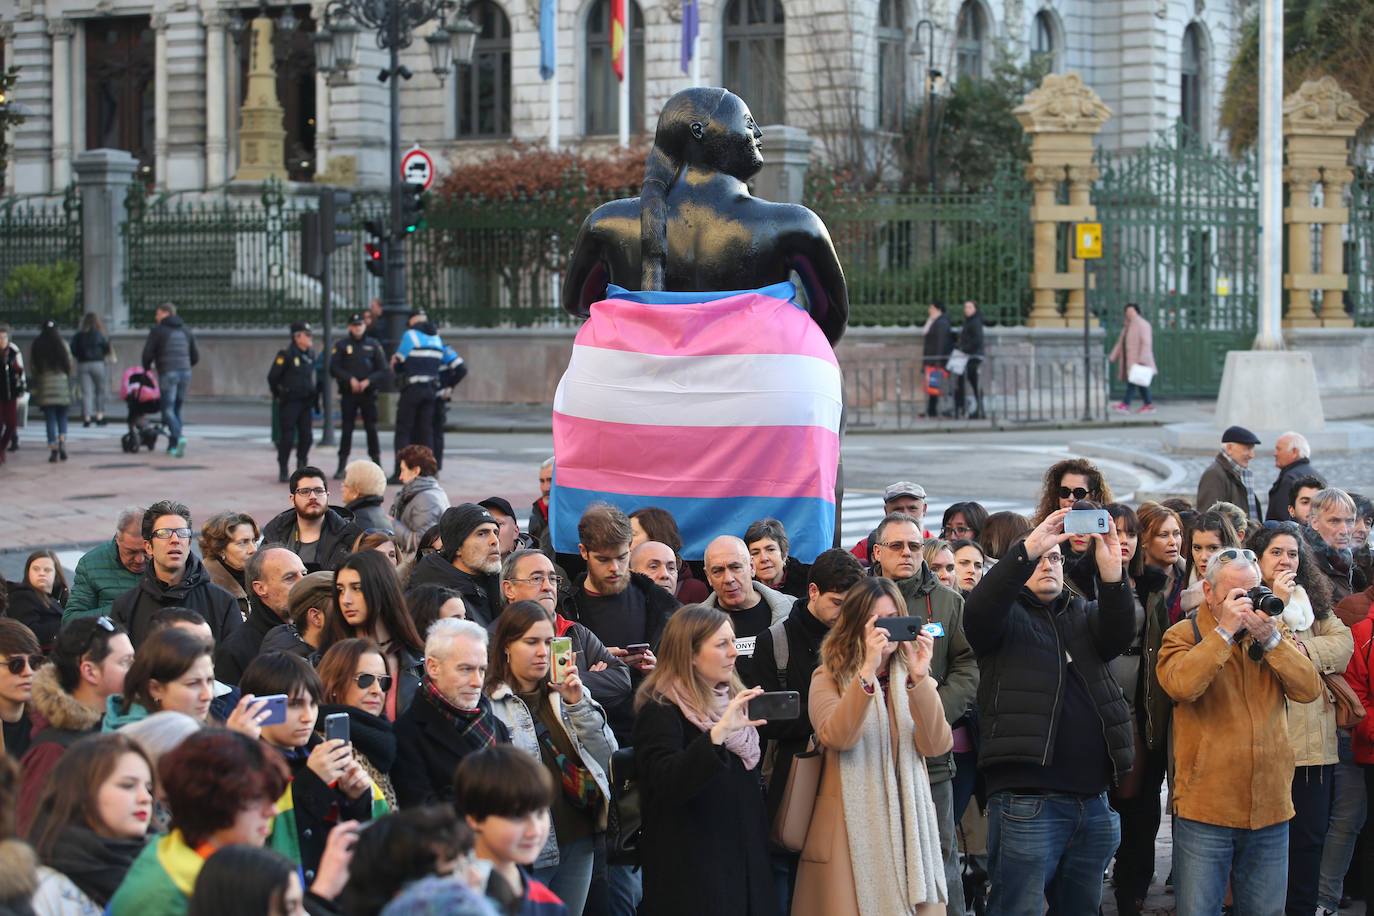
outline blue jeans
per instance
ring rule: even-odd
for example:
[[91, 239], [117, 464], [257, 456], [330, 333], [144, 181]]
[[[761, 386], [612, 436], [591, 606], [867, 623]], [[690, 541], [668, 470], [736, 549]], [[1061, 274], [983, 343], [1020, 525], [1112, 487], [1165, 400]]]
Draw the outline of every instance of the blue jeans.
[[48, 445], [55, 447], [60, 439], [65, 440], [68, 422], [68, 405], [42, 406], [45, 419]]
[[183, 428], [182, 411], [191, 376], [191, 370], [171, 370], [159, 375], [160, 394], [162, 409], [162, 421], [168, 428], [169, 445], [174, 446], [181, 437]]
[[1353, 762], [1351, 750], [1351, 730], [1338, 729], [1339, 763], [1335, 764], [1329, 824], [1322, 851], [1317, 903], [1334, 912], [1343, 893], [1343, 882], [1350, 865], [1357, 838], [1366, 820], [1367, 796], [1363, 769]]
[[1123, 402], [1126, 406], [1130, 406], [1133, 394], [1136, 390], [1140, 392], [1145, 405], [1150, 405], [1152, 402], [1149, 386], [1140, 386], [1129, 383], [1127, 383]]
[[1093, 797], [1057, 793], [1031, 794], [996, 792], [988, 798], [989, 883], [991, 888], [987, 916], [1041, 916], [1047, 899], [1050, 913], [1068, 916], [1097, 913], [1101, 902], [1104, 871], [1120, 841], [1119, 816], [1109, 807], [1105, 791]]
[[1285, 821], [1254, 830], [1216, 826], [1176, 816], [1173, 833], [1173, 855], [1177, 916], [1211, 916], [1220, 912], [1229, 881], [1236, 913], [1246, 916], [1281, 916], [1284, 912], [1287, 889], [1289, 824]]
[[559, 864], [533, 870], [535, 878], [550, 888], [567, 906], [569, 916], [581, 916], [584, 909], [592, 876], [595, 853], [595, 835], [588, 835], [571, 843], [559, 845]]

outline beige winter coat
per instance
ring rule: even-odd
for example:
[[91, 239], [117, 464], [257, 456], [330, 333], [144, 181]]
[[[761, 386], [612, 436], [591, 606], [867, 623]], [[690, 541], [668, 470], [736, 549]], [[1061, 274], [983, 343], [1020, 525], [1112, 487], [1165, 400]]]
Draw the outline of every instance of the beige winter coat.
[[[1318, 766], [1338, 763], [1335, 706], [1329, 690], [1324, 689], [1317, 699], [1307, 703], [1299, 703], [1289, 699], [1287, 705], [1287, 717], [1290, 743], [1295, 757], [1295, 766]], [[1345, 671], [1353, 652], [1353, 639], [1349, 628], [1333, 614], [1325, 618], [1316, 620], [1311, 628], [1295, 633], [1295, 637], [1305, 648], [1310, 659], [1319, 672], [1340, 674]]]

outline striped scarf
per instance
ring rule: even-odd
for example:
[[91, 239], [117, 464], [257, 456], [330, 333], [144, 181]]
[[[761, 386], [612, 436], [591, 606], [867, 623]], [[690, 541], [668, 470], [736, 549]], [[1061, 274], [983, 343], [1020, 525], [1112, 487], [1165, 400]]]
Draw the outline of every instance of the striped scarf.
[[462, 710], [451, 703], [437, 690], [426, 672], [422, 677], [421, 696], [428, 702], [456, 729], [460, 742], [469, 746], [468, 752], [480, 751], [504, 739], [497, 731], [500, 727], [492, 712], [489, 704], [484, 696], [480, 699], [478, 708], [474, 710]]
[[[1248, 467], [1243, 467], [1235, 461], [1223, 450], [1219, 454], [1228, 462], [1239, 478], [1246, 490], [1246, 503], [1243, 507], [1248, 517], [1254, 510], [1256, 505], [1254, 472]], [[1200, 512], [1211, 507], [1199, 507]]]

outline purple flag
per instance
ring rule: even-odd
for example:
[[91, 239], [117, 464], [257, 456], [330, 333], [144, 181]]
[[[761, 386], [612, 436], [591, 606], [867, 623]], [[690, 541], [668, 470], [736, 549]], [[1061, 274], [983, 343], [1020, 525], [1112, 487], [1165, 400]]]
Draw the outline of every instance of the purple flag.
[[681, 69], [684, 74], [689, 74], [689, 64], [693, 57], [695, 41], [699, 31], [699, 15], [697, 0], [682, 0], [681, 63]]

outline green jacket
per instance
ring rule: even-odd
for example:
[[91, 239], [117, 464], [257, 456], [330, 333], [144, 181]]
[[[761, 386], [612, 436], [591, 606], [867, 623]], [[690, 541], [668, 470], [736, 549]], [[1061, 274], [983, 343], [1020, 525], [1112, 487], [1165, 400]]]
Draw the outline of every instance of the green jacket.
[[116, 694], [108, 697], [106, 703], [106, 712], [103, 720], [102, 731], [106, 733], [114, 732], [125, 726], [142, 720], [150, 715], [150, 711], [140, 704], [136, 702], [131, 703], [127, 713], [121, 713], [123, 699], [121, 695]]
[[204, 862], [200, 855], [186, 845], [179, 830], [148, 842], [134, 861], [107, 908], [106, 916], [181, 916], [187, 912], [189, 899], [197, 876]]
[[[935, 678], [947, 721], [952, 725], [968, 712], [976, 699], [979, 681], [979, 671], [974, 652], [965, 635], [962, 623], [964, 600], [957, 592], [941, 584], [927, 564], [923, 563], [915, 576], [895, 582], [907, 604], [906, 614], [941, 623], [945, 636], [937, 637], [929, 673]], [[927, 768], [932, 784], [953, 778], [955, 767], [951, 751], [938, 757], [927, 758]]]
[[120, 561], [117, 546], [113, 537], [109, 541], [90, 550], [78, 560], [70, 596], [63, 617], [64, 625], [73, 619], [84, 616], [108, 614], [115, 599], [138, 585], [141, 574], [128, 571]]
[[30, 390], [32, 403], [36, 406], [69, 406], [71, 401], [71, 378], [68, 373], [54, 370], [44, 370], [31, 374]]

